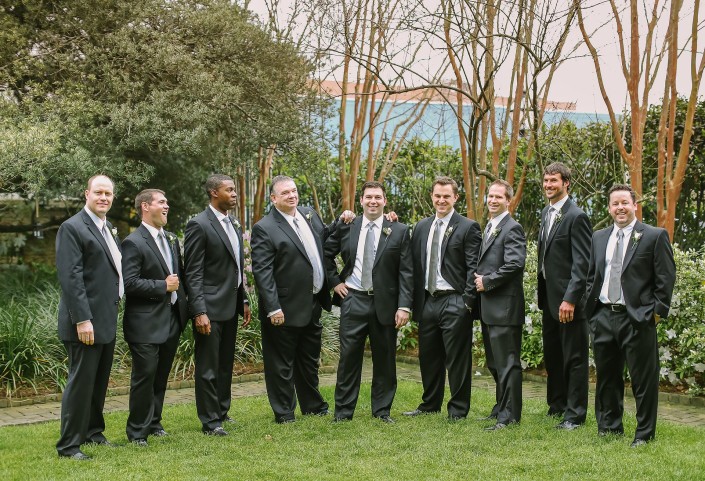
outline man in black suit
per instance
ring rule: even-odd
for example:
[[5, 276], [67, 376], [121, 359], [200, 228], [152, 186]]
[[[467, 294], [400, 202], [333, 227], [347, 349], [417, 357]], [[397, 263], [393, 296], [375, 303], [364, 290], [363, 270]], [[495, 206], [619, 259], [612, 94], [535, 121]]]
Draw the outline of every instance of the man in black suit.
[[250, 323], [250, 309], [245, 297], [244, 254], [241, 228], [239, 222], [227, 213], [237, 206], [237, 194], [233, 179], [227, 175], [215, 174], [206, 179], [205, 188], [211, 205], [187, 223], [184, 244], [185, 274], [190, 313], [194, 319], [195, 353], [195, 388], [197, 412], [204, 434], [219, 436], [227, 435], [221, 424], [233, 421], [228, 415], [231, 403], [231, 387], [238, 314], [243, 317], [243, 327]]
[[[396, 351], [396, 330], [407, 323], [412, 305], [412, 286], [413, 270], [408, 226], [400, 223], [392, 223], [383, 217], [386, 198], [383, 184], [371, 181], [363, 184], [360, 200], [364, 215], [349, 224], [339, 223], [325, 242], [324, 252], [329, 285], [335, 292], [334, 303], [341, 307], [340, 328], [340, 356], [335, 394], [335, 421], [352, 420], [359, 393], [365, 342], [369, 335], [373, 364], [373, 374], [371, 400], [373, 416], [387, 423], [393, 423], [390, 412], [397, 386], [395, 357]], [[336, 268], [335, 258], [340, 253], [344, 266], [339, 274]]]
[[631, 447], [638, 447], [654, 439], [656, 427], [660, 368], [656, 328], [656, 324], [668, 315], [675, 279], [675, 264], [668, 233], [663, 229], [644, 224], [636, 219], [636, 195], [629, 185], [616, 184], [609, 191], [609, 211], [615, 224], [594, 233], [587, 285], [588, 297], [585, 313], [589, 316], [593, 337], [593, 347], [597, 376], [595, 407], [599, 436], [611, 434], [622, 435], [624, 430], [622, 422], [624, 386], [623, 374], [625, 362], [631, 379], [636, 406], [637, 429]]
[[560, 416], [564, 418], [555, 428], [566, 430], [573, 430], [584, 424], [587, 412], [589, 363], [588, 358], [588, 328], [584, 310], [585, 292], [592, 233], [592, 227], [586, 214], [569, 198], [568, 191], [571, 180], [571, 172], [563, 163], [553, 163], [544, 168], [543, 187], [550, 204], [542, 210], [538, 246], [538, 307], [543, 310], [542, 329], [545, 367], [548, 375], [547, 388], [548, 415]]
[[92, 459], [80, 450], [80, 444], [89, 443], [111, 446], [103, 434], [105, 428], [103, 409], [114, 352], [119, 301], [124, 291], [121, 270], [121, 255], [116, 231], [105, 218], [114, 200], [114, 184], [107, 176], [100, 175], [90, 178], [85, 193], [86, 203], [84, 209], [63, 223], [58, 231], [56, 241], [56, 260], [58, 277], [62, 292], [59, 306], [58, 323], [58, 334], [68, 351], [69, 374], [62, 398], [61, 421], [61, 436], [56, 446], [59, 456], [80, 460]]
[[466, 419], [470, 404], [472, 372], [472, 326], [471, 311], [476, 302], [476, 292], [474, 280], [482, 237], [478, 223], [460, 215], [453, 208], [459, 197], [457, 183], [449, 177], [439, 177], [433, 182], [431, 198], [436, 214], [422, 220], [414, 228], [412, 247], [414, 263], [414, 320], [419, 324], [419, 360], [424, 391], [421, 404], [413, 411], [403, 413], [409, 417], [425, 413], [440, 412], [444, 394], [447, 368], [450, 390], [450, 398], [447, 404], [448, 416], [450, 420]]
[[322, 326], [320, 320], [322, 309], [331, 310], [331, 297], [327, 287], [325, 270], [323, 264], [322, 242], [327, 237], [328, 229], [313, 209], [298, 207], [298, 191], [292, 178], [285, 176], [275, 176], [270, 187], [270, 198], [274, 208], [252, 228], [252, 265], [259, 298], [259, 318], [261, 322], [265, 379], [269, 401], [277, 423], [294, 423], [297, 396], [302, 414], [328, 415], [328, 405], [319, 392], [318, 370], [320, 357]]
[[142, 220], [141, 225], [122, 242], [122, 261], [126, 298], [126, 304], [123, 319], [123, 331], [132, 355], [132, 369], [128, 416], [126, 430], [128, 440], [140, 446], [147, 446], [147, 435], [160, 436], [168, 435], [161, 424], [163, 403], [169, 375], [180, 337], [188, 317], [186, 294], [179, 278], [184, 276], [178, 240], [174, 234], [165, 231], [169, 206], [163, 191], [156, 189], [147, 189], [140, 192], [135, 198], [135, 208]]
[[490, 219], [485, 230], [475, 278], [476, 289], [479, 293], [479, 312], [488, 367], [496, 383], [496, 404], [489, 417], [496, 418], [496, 424], [485, 429], [491, 431], [505, 429], [508, 425], [520, 422], [522, 406], [522, 370], [520, 360], [522, 327], [525, 317], [523, 281], [526, 253], [526, 242], [522, 227], [507, 212], [514, 191], [507, 181], [497, 179], [490, 185], [487, 197], [487, 203]]

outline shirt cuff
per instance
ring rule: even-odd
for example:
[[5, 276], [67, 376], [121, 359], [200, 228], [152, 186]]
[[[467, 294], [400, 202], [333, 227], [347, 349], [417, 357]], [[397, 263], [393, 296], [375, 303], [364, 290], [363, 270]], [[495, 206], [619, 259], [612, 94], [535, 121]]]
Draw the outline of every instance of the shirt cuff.
[[79, 325], [81, 325], [87, 322], [91, 322], [91, 320], [85, 320], [83, 321], [78, 322], [76, 323], [77, 327]]
[[278, 313], [282, 312], [282, 309], [277, 309], [277, 310], [269, 312], [267, 315], [268, 318], [270, 318], [274, 315]]
[[398, 307], [398, 310], [402, 310], [407, 312], [410, 313], [412, 312], [410, 308], [404, 307]]

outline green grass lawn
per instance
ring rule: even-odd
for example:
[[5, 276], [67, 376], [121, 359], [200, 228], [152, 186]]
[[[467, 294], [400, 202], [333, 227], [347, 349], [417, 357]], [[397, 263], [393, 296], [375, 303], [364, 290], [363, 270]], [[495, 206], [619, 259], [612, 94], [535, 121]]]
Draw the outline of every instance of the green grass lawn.
[[[415, 408], [421, 396], [421, 385], [410, 382], [401, 382], [392, 413], [398, 423], [389, 426], [371, 418], [369, 408], [369, 385], [364, 385], [355, 419], [349, 423], [333, 424], [330, 417], [299, 417], [295, 424], [275, 425], [266, 397], [236, 399], [231, 413], [239, 422], [226, 439], [202, 436], [194, 405], [170, 406], [165, 411], [165, 428], [171, 435], [167, 438], [150, 438], [147, 449], [127, 445], [124, 430], [127, 412], [108, 413], [106, 435], [111, 441], [125, 445], [117, 448], [86, 446], [83, 451], [95, 458], [89, 463], [57, 458], [54, 447], [59, 431], [58, 421], [39, 425], [0, 428], [0, 479], [99, 479], [122, 480], [132, 479], [325, 480], [460, 480], [571, 479], [617, 480], [635, 479], [674, 480], [705, 479], [705, 430], [660, 422], [657, 441], [639, 449], [629, 448], [635, 425], [633, 414], [627, 417], [625, 437], [598, 438], [594, 417], [589, 418], [585, 427], [571, 433], [554, 430], [555, 420], [544, 416], [545, 405], [537, 401], [525, 401], [522, 424], [500, 432], [483, 432], [489, 422], [476, 420], [490, 411], [492, 399], [485, 390], [474, 391], [469, 420], [450, 424], [443, 413], [410, 419], [401, 417], [401, 411]], [[325, 399], [333, 399], [333, 388], [324, 388]]]

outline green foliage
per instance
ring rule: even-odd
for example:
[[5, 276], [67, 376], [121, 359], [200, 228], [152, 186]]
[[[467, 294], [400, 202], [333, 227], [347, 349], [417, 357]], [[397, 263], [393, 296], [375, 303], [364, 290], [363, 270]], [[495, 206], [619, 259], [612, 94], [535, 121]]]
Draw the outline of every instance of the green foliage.
[[410, 322], [398, 330], [397, 337], [396, 350], [402, 352], [415, 350], [418, 346], [418, 324], [414, 322]]

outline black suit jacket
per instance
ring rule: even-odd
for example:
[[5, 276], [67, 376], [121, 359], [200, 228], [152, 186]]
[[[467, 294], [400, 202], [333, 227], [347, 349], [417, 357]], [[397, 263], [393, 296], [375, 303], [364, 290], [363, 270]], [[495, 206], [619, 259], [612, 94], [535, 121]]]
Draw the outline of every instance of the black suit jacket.
[[[385, 325], [395, 325], [395, 312], [399, 307], [412, 308], [413, 267], [408, 226], [401, 223], [393, 223], [383, 218], [382, 229], [379, 238], [372, 273], [376, 311], [379, 322]], [[365, 216], [359, 216], [350, 224], [339, 223], [325, 243], [325, 261], [328, 274], [328, 285], [331, 289], [341, 283], [351, 274], [354, 268], [360, 234]], [[335, 258], [340, 253], [344, 266], [338, 275]], [[335, 293], [334, 304], [340, 305], [341, 298]]]
[[[457, 292], [462, 294], [465, 305], [472, 308], [475, 304], [477, 294], [474, 281], [482, 238], [481, 230], [478, 223], [454, 212], [448, 223], [441, 245], [441, 259], [440, 270], [443, 277]], [[437, 216], [433, 215], [418, 222], [413, 231], [412, 238], [412, 248], [414, 263], [414, 310], [420, 317], [425, 299], [425, 285], [428, 275], [426, 262], [428, 239]]]
[[479, 293], [480, 314], [482, 321], [489, 325], [520, 325], [524, 323], [525, 313], [523, 283], [523, 277], [526, 255], [526, 243], [523, 228], [508, 214], [502, 220], [497, 227], [496, 234], [482, 244], [480, 252], [477, 269], [477, 273], [483, 276], [484, 291]]
[[[258, 317], [262, 322], [267, 321], [267, 314], [282, 308], [285, 318], [285, 326], [302, 327], [309, 324], [313, 307], [313, 268], [301, 240], [288, 222], [275, 207], [270, 212], [253, 226], [251, 243], [252, 247], [252, 266], [259, 297]], [[329, 232], [328, 227], [324, 225], [318, 214], [312, 208], [298, 207], [298, 211], [307, 219], [313, 233], [322, 263], [324, 262], [322, 244]], [[317, 296], [318, 300], [323, 308], [330, 311], [331, 307], [331, 298], [326, 283], [324, 266], [324, 284]]]
[[566, 301], [576, 306], [575, 318], [581, 316], [584, 308], [592, 234], [592, 227], [586, 214], [568, 198], [560, 211], [560, 217], [555, 218], [545, 246], [546, 255], [543, 257], [544, 249], [543, 234], [546, 214], [549, 206], [544, 207], [541, 216], [541, 225], [538, 246], [538, 271], [543, 260], [546, 276], [545, 283], [543, 276], [539, 273], [538, 286], [538, 305], [541, 310], [549, 310], [554, 319], [559, 319], [559, 307], [562, 302]]
[[[61, 225], [56, 236], [56, 261], [58, 277], [62, 292], [59, 305], [58, 322], [58, 334], [61, 341], [78, 342], [75, 324], [87, 320], [92, 320], [94, 332], [94, 343], [99, 344], [108, 344], [115, 340], [117, 323], [119, 296], [119, 274], [106, 241], [89, 215], [83, 209]], [[119, 250], [120, 243], [116, 236], [115, 240]], [[108, 228], [112, 230], [112, 225], [108, 222]]]
[[[166, 278], [169, 274], [169, 269], [152, 235], [144, 225], [140, 224], [136, 230], [122, 241], [122, 261], [126, 300], [123, 322], [124, 339], [129, 343], [161, 344], [166, 342], [169, 334], [171, 322], [171, 293], [166, 291]], [[183, 267], [178, 240], [174, 235], [167, 232], [167, 239], [172, 257], [172, 271], [179, 276], [180, 284], [177, 293], [177, 307], [179, 314], [180, 328], [184, 328], [188, 315], [187, 301], [183, 281]]]
[[[188, 222], [185, 230], [184, 253], [185, 277], [190, 313], [193, 316], [200, 313], [206, 313], [210, 320], [220, 321], [229, 320], [239, 314], [244, 315], [245, 283], [244, 268], [244, 251], [241, 228], [235, 228], [239, 243], [239, 252], [235, 253], [222, 224], [217, 218], [209, 206], [202, 212]], [[238, 277], [241, 283], [238, 288]], [[236, 255], [238, 260], [236, 265]]]
[[[623, 262], [621, 280], [623, 293], [629, 319], [637, 326], [654, 322], [654, 313], [664, 318], [668, 316], [675, 279], [675, 263], [668, 235], [664, 229], [651, 226], [637, 221], [629, 241]], [[585, 313], [591, 318], [599, 300], [604, 278], [607, 243], [615, 225], [598, 231], [593, 235], [592, 252], [588, 277], [588, 300]]]

